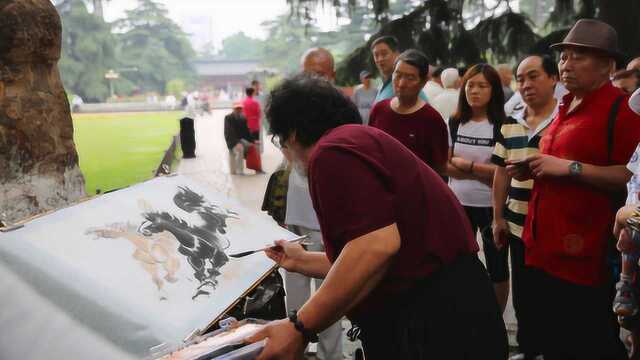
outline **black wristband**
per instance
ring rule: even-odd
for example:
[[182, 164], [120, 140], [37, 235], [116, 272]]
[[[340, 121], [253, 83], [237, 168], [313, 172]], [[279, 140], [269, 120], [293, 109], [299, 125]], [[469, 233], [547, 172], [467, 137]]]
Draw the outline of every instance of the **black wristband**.
[[318, 342], [318, 335], [312, 332], [305, 328], [303, 323], [298, 319], [296, 310], [292, 310], [289, 315], [288, 319], [294, 324], [294, 328], [301, 333], [305, 342], [316, 343]]

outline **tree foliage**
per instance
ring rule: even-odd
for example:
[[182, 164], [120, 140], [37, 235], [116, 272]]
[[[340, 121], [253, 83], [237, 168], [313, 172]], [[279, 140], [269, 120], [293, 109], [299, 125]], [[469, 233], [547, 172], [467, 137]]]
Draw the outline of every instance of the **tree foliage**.
[[259, 39], [255, 39], [248, 36], [243, 32], [239, 32], [222, 40], [222, 49], [217, 57], [226, 60], [254, 60], [259, 59], [263, 56], [264, 50], [264, 42]]
[[304, 23], [300, 18], [287, 15], [280, 15], [275, 20], [264, 22], [263, 26], [267, 29], [268, 33], [267, 39], [264, 43], [263, 62], [265, 66], [275, 68], [285, 73], [289, 73], [299, 71], [300, 67], [300, 59], [306, 49], [316, 46], [320, 46], [316, 34], [318, 29], [314, 26], [306, 27]]
[[[304, 14], [303, 19], [308, 23], [313, 23], [314, 10], [320, 4], [335, 7], [337, 14], [353, 14], [354, 9], [364, 6], [370, 7], [376, 21], [382, 26], [371, 38], [387, 34], [396, 36], [400, 40], [401, 49], [416, 48], [423, 50], [433, 63], [445, 65], [466, 65], [481, 61], [512, 62], [530, 52], [549, 52], [548, 45], [561, 40], [577, 19], [596, 17], [612, 25], [619, 32], [621, 49], [629, 55], [640, 54], [640, 44], [637, 40], [640, 34], [636, 19], [640, 14], [640, 0], [518, 0], [527, 8], [535, 10], [535, 23], [524, 13], [515, 13], [510, 4], [516, 0], [496, 0], [493, 8], [488, 7], [484, 0], [338, 0], [331, 1], [313, 0], [287, 0], [296, 15]], [[347, 56], [338, 68], [339, 81], [343, 83], [353, 83], [361, 69], [371, 66], [369, 49], [371, 39]], [[411, 10], [400, 17], [394, 17], [390, 11], [399, 4]], [[552, 7], [541, 8], [541, 1]], [[539, 21], [545, 16], [545, 21]]]
[[185, 33], [170, 19], [164, 6], [152, 0], [140, 0], [137, 8], [127, 12], [125, 18], [114, 23], [106, 23], [99, 14], [88, 12], [87, 1], [79, 0], [65, 0], [55, 3], [63, 23], [63, 42], [62, 57], [59, 65], [62, 78], [67, 91], [79, 95], [87, 101], [105, 101], [109, 95], [109, 83], [104, 77], [109, 70], [114, 70], [121, 75], [113, 84], [117, 95], [129, 94], [135, 90], [164, 93], [170, 80], [177, 79], [188, 82], [195, 78], [195, 72], [191, 64], [195, 53]]
[[166, 94], [175, 96], [175, 97], [179, 99], [182, 97], [182, 93], [187, 90], [186, 89], [186, 85], [184, 81], [180, 79], [174, 79], [167, 82], [166, 93]]
[[525, 15], [509, 11], [498, 16], [480, 21], [473, 30], [473, 36], [480, 51], [485, 54], [492, 54], [497, 61], [502, 62], [508, 61], [529, 51], [531, 45], [536, 43], [540, 38], [532, 29], [532, 23]]
[[[253, 39], [251, 43], [237, 36], [231, 36], [223, 41], [223, 48], [217, 56], [224, 56], [228, 59], [242, 59], [238, 51], [232, 50], [237, 48], [249, 48], [261, 50], [258, 57], [261, 61], [263, 66], [276, 69], [285, 74], [299, 71], [301, 57], [306, 50], [312, 47], [324, 47], [330, 50], [337, 62], [341, 61], [364, 43], [372, 33], [380, 29], [380, 24], [373, 13], [370, 5], [354, 3], [354, 6], [345, 11], [344, 16], [349, 16], [350, 21], [339, 26], [334, 31], [321, 31], [310, 16], [305, 18], [305, 14], [311, 14], [302, 8], [296, 14], [283, 14], [272, 20], [264, 22], [262, 26], [267, 30], [267, 38], [258, 45], [259, 40]], [[413, 6], [411, 0], [402, 0], [392, 3], [389, 12], [389, 16], [400, 16], [408, 12]], [[369, 69], [373, 71], [375, 68], [372, 63]], [[228, 49], [231, 45], [232, 51]]]
[[138, 69], [136, 71], [127, 73], [126, 77], [134, 83], [140, 84], [141, 91], [155, 91], [161, 94], [166, 88], [167, 82], [173, 79], [184, 79], [191, 80], [194, 76], [194, 70], [191, 62], [195, 57], [195, 53], [187, 36], [181, 28], [168, 17], [168, 12], [162, 3], [151, 0], [138, 0], [138, 5], [135, 9], [126, 11], [125, 19], [118, 20], [115, 24], [116, 29], [119, 33], [117, 51], [120, 62], [125, 67]]
[[104, 78], [105, 73], [116, 65], [115, 48], [115, 39], [110, 30], [110, 26], [99, 18], [89, 13], [84, 2], [80, 0], [68, 0], [59, 7], [63, 26], [62, 41], [62, 55], [59, 65], [61, 76], [66, 90], [79, 95], [83, 98], [92, 101], [104, 100], [109, 94], [109, 87], [107, 82]]

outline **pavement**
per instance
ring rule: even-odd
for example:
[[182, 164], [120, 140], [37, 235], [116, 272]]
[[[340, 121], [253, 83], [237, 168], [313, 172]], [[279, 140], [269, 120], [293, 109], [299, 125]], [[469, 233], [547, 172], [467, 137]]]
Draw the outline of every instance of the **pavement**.
[[[195, 118], [196, 146], [196, 159], [182, 159], [177, 169], [178, 173], [186, 176], [212, 190], [226, 195], [238, 201], [246, 208], [255, 209], [259, 216], [272, 220], [268, 215], [260, 210], [264, 194], [270, 174], [276, 170], [282, 160], [281, 152], [271, 143], [269, 136], [263, 136], [264, 151], [262, 155], [263, 174], [257, 174], [252, 170], [245, 169], [245, 175], [230, 175], [228, 159], [228, 152], [224, 139], [224, 116], [229, 113], [231, 109], [214, 109], [211, 114]], [[512, 346], [516, 346], [515, 333], [517, 326], [510, 296], [504, 317], [509, 335], [509, 341]], [[345, 336], [344, 350], [346, 359], [352, 359], [357, 345], [348, 341]], [[343, 325], [345, 332], [350, 328], [346, 319]], [[480, 257], [484, 262], [484, 256], [481, 250]], [[478, 236], [479, 245], [482, 241]]]

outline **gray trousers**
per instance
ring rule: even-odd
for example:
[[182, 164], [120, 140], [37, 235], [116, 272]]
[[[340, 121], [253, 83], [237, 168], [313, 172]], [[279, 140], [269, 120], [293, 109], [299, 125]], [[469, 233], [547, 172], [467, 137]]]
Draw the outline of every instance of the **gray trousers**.
[[231, 174], [236, 174], [240, 175], [244, 173], [244, 159], [247, 152], [251, 143], [243, 139], [235, 146], [235, 147], [229, 150], [229, 165]]
[[[286, 304], [288, 311], [300, 309], [309, 298], [311, 294], [311, 282], [315, 281], [315, 289], [318, 289], [322, 283], [322, 279], [313, 279], [298, 273], [285, 272]], [[322, 360], [343, 360], [343, 355], [342, 338], [343, 334], [340, 320], [319, 334], [319, 339], [316, 358]], [[307, 246], [308, 251], [324, 251], [320, 232], [299, 226], [289, 226], [290, 230], [300, 235], [309, 235], [309, 239], [305, 241], [313, 244]]]

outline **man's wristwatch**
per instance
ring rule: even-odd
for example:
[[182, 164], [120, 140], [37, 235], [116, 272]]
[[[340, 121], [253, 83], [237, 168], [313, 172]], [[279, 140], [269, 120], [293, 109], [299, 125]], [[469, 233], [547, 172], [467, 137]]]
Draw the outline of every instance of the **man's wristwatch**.
[[577, 161], [574, 161], [569, 164], [569, 174], [572, 176], [579, 176], [582, 172], [582, 165], [581, 163]]
[[296, 310], [291, 310], [288, 318], [294, 325], [295, 329], [301, 333], [305, 342], [316, 343], [318, 342], [318, 336], [316, 333], [312, 332], [305, 328], [304, 324], [298, 319]]

